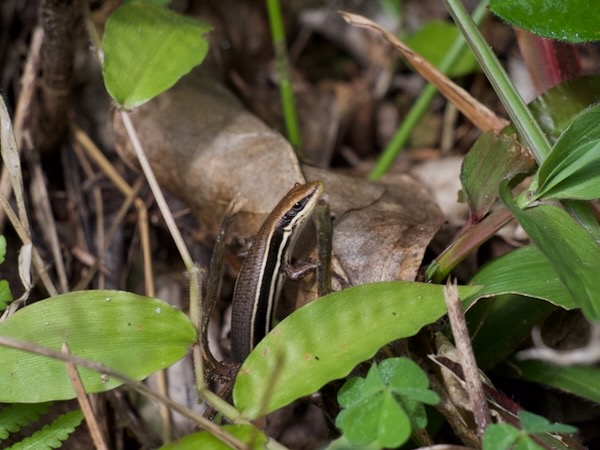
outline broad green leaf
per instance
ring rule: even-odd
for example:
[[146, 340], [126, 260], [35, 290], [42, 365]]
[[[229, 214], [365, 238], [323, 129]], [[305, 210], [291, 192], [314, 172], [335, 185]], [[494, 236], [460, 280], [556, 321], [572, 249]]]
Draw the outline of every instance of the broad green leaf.
[[6, 239], [4, 235], [0, 235], [0, 264], [2, 264], [4, 262], [6, 253], [7, 245]]
[[585, 0], [490, 0], [490, 7], [493, 12], [512, 25], [522, 28], [539, 35], [554, 39], [572, 42], [584, 42], [600, 40], [600, 30], [597, 25], [597, 20], [600, 15], [600, 2]]
[[553, 387], [561, 390], [595, 402], [600, 403], [600, 372], [600, 368], [592, 366], [582, 366], [560, 367], [541, 361], [530, 360], [524, 361], [510, 360], [510, 366], [505, 368], [505, 373], [509, 376], [526, 380]]
[[375, 442], [369, 445], [358, 444], [354, 444], [350, 442], [344, 434], [341, 437], [331, 442], [324, 450], [380, 450], [382, 447]]
[[482, 289], [467, 301], [468, 304], [476, 299], [507, 294], [516, 294], [545, 300], [557, 306], [567, 309], [573, 309], [579, 307], [564, 285], [548, 260], [537, 247], [531, 245], [522, 247], [493, 260], [478, 271], [468, 284], [483, 286]]
[[438, 395], [429, 389], [429, 378], [417, 364], [408, 358], [390, 358], [381, 362], [377, 367], [381, 375], [382, 380], [397, 394], [419, 402], [433, 405], [439, 403], [440, 400]]
[[4, 406], [0, 411], [0, 440], [5, 439], [12, 433], [16, 433], [22, 428], [37, 420], [41, 415], [46, 413], [50, 404], [48, 401], [44, 403], [26, 404], [18, 403]]
[[[361, 285], [328, 295], [299, 309], [277, 325], [257, 346], [243, 364], [238, 374], [233, 392], [234, 401], [238, 409], [248, 418], [255, 418], [284, 406], [297, 399], [314, 392], [330, 381], [344, 377], [360, 362], [370, 358], [384, 345], [394, 340], [416, 334], [422, 327], [435, 321], [446, 312], [442, 286], [415, 282], [387, 282]], [[459, 287], [461, 297], [467, 297], [481, 287]]]
[[376, 442], [383, 447], [395, 448], [407, 441], [411, 433], [411, 419], [399, 400], [394, 397], [394, 387], [390, 384], [394, 369], [387, 369], [388, 376], [374, 363], [370, 369], [366, 378], [351, 379], [343, 386], [338, 395], [340, 406], [345, 407], [336, 418], [336, 426], [341, 429], [344, 434], [351, 443], [366, 445]]
[[[470, 284], [483, 286], [476, 294], [465, 300], [465, 305], [470, 305], [479, 300], [467, 313], [467, 318], [472, 330], [478, 330], [473, 337], [473, 348], [477, 357], [479, 367], [485, 370], [491, 368], [511, 354], [522, 341], [530, 336], [531, 328], [542, 321], [555, 309], [553, 304], [569, 310], [578, 307], [545, 256], [534, 246], [525, 246], [495, 259], [478, 271], [476, 275], [470, 280]], [[503, 334], [509, 326], [512, 331], [502, 339], [498, 339], [498, 334]], [[494, 300], [482, 301], [478, 299], [495, 296]]]
[[376, 365], [372, 365], [366, 377], [355, 377], [351, 378], [343, 385], [338, 394], [338, 403], [343, 408], [349, 408], [357, 405], [364, 401], [365, 397], [369, 397], [377, 395], [382, 390], [385, 388], [385, 384], [376, 368]]
[[578, 429], [572, 426], [560, 423], [553, 423], [544, 417], [534, 414], [524, 410], [520, 410], [517, 414], [520, 419], [523, 430], [530, 434], [555, 433], [576, 433]]
[[35, 432], [31, 436], [8, 448], [7, 450], [48, 450], [61, 447], [63, 442], [68, 439], [69, 435], [74, 432], [76, 427], [80, 424], [83, 419], [83, 413], [79, 410], [75, 410], [66, 413], [60, 416], [50, 424], [45, 425], [42, 429]]
[[[190, 321], [181, 311], [159, 300], [119, 291], [81, 291], [57, 296], [25, 307], [0, 324], [0, 336], [9, 337], [60, 351], [63, 342], [67, 342], [73, 355], [99, 362], [138, 380], [172, 364], [184, 356], [196, 339], [196, 334]], [[26, 403], [75, 398], [74, 392], [63, 362], [17, 350], [0, 346], [0, 402], [15, 402]], [[121, 382], [84, 368], [78, 368], [87, 392], [102, 392], [118, 386]]]
[[[582, 447], [580, 445], [572, 446], [567, 442], [549, 433], [554, 432], [560, 432], [564, 433], [577, 431], [574, 427], [562, 424], [553, 424], [543, 417], [521, 410], [517, 414], [521, 420], [522, 430], [506, 423], [489, 425], [485, 432], [483, 443], [483, 450], [542, 450], [546, 449], [565, 450]], [[540, 445], [532, 439], [532, 434], [536, 434], [535, 438], [545, 445]]]
[[466, 199], [472, 214], [477, 218], [485, 216], [498, 197], [499, 186], [502, 181], [511, 179], [517, 174], [527, 172], [532, 169], [535, 162], [531, 156], [516, 140], [515, 136], [502, 134], [496, 135], [490, 131], [482, 135], [476, 142], [464, 159], [461, 170], [461, 181]]
[[382, 446], [394, 448], [407, 441], [411, 432], [410, 421], [406, 413], [393, 398], [390, 392], [383, 392], [379, 395], [354, 407], [342, 410], [337, 418], [336, 423], [350, 442], [355, 444], [366, 445], [376, 442]]
[[[408, 46], [417, 52], [432, 64], [438, 67], [454, 41], [459, 34], [457, 27], [452, 22], [438, 21], [435, 20], [426, 22], [424, 26], [418, 31], [406, 39], [405, 42]], [[469, 51], [464, 53], [454, 65], [447, 75], [451, 77], [457, 77], [469, 74], [477, 70], [478, 65], [473, 53]]]
[[527, 435], [522, 435], [516, 443], [512, 450], [546, 450], [542, 446], [538, 444], [534, 441]]
[[[207, 431], [192, 433], [176, 441], [161, 447], [160, 450], [228, 450], [232, 447], [228, 446]], [[264, 449], [267, 443], [267, 437], [255, 427], [248, 425], [225, 425], [220, 428], [227, 433], [248, 445], [254, 450], [260, 450]]]
[[508, 424], [501, 423], [499, 424], [492, 424], [487, 427], [483, 440], [483, 450], [502, 450], [509, 449], [517, 440], [521, 436], [521, 431]]
[[208, 44], [203, 35], [209, 31], [211, 27], [194, 19], [184, 16], [154, 4], [133, 2], [120, 6], [107, 20], [102, 46], [104, 53], [103, 75], [106, 88], [113, 99], [123, 108], [131, 109], [144, 103], [171, 87], [194, 67], [202, 62], [208, 51]]
[[501, 191], [502, 200], [507, 206], [535, 244], [546, 257], [564, 285], [581, 308], [585, 316], [592, 321], [600, 322], [600, 291], [597, 286], [598, 276], [600, 272], [600, 248], [592, 236], [567, 213], [557, 206], [543, 205], [520, 209], [512, 198], [506, 184]]
[[572, 123], [560, 136], [548, 157], [540, 167], [533, 185], [538, 187], [533, 198], [564, 198], [588, 200], [600, 198], [600, 105], [596, 105], [584, 111], [574, 119]]
[[[339, 405], [345, 408], [336, 420], [336, 424], [347, 436], [350, 442], [368, 444], [376, 440], [384, 447], [396, 447], [406, 441], [412, 428], [424, 428], [427, 424], [427, 416], [423, 404], [437, 404], [440, 400], [437, 394], [429, 389], [429, 379], [420, 367], [408, 358], [390, 358], [371, 366], [366, 378], [352, 378], [345, 383], [338, 395]], [[406, 429], [398, 424], [406, 424]]]
[[6, 280], [0, 280], [0, 312], [5, 310], [9, 303], [12, 302], [13, 298], [8, 281]]

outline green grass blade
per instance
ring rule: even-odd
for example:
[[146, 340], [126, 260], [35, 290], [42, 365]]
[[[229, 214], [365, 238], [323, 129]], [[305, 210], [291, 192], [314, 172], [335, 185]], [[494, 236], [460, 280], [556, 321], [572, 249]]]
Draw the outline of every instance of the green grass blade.
[[461, 30], [477, 59], [481, 67], [507, 111], [521, 138], [533, 153], [538, 163], [542, 162], [550, 152], [550, 145], [548, 140], [521, 97], [505, 71], [476, 26], [471, 19], [459, 0], [443, 0], [453, 18]]
[[287, 45], [280, 4], [278, 0], [267, 0], [267, 9], [275, 55], [281, 99], [288, 140], [295, 149], [300, 149], [302, 142], [295, 101], [287, 53]]

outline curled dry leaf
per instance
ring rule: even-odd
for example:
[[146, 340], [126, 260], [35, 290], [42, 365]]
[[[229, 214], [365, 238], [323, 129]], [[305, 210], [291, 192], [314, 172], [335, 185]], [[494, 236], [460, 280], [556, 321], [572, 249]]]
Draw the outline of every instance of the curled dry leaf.
[[[427, 244], [444, 220], [441, 212], [421, 183], [404, 175], [386, 185], [378, 184], [320, 169], [300, 166], [292, 149], [285, 139], [251, 114], [220, 84], [203, 75], [192, 73], [167, 92], [133, 112], [131, 116], [160, 184], [185, 202], [212, 232], [216, 232], [222, 219], [224, 209], [238, 191], [248, 200], [230, 231], [249, 238], [256, 232], [265, 216], [294, 183], [304, 181], [303, 170], [308, 180], [321, 179], [324, 183], [334, 217], [334, 252], [340, 265], [338, 275], [354, 284], [393, 279], [411, 280], [415, 278]], [[135, 161], [135, 155], [127, 142], [121, 125], [115, 116], [114, 124], [121, 153], [126, 160]]]
[[414, 280], [420, 267], [424, 252], [431, 239], [443, 222], [443, 216], [429, 193], [421, 183], [406, 175], [396, 176], [385, 184], [379, 184], [329, 171], [305, 166], [304, 170], [308, 180], [319, 179], [324, 181], [334, 219], [333, 248], [352, 285], [387, 280]]

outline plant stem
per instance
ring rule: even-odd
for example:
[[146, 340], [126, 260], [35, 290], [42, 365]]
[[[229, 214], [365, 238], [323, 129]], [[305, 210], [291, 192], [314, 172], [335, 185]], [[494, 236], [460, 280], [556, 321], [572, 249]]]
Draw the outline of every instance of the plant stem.
[[506, 109], [522, 140], [531, 150], [539, 164], [546, 158], [550, 151], [550, 145], [548, 140], [521, 97], [494, 53], [490, 50], [489, 46], [459, 0], [443, 0], [455, 22], [460, 29], [492, 86]]
[[267, 8], [271, 32], [275, 55], [278, 78], [287, 136], [292, 146], [298, 150], [302, 144], [290, 73], [285, 33], [279, 0], [267, 0]]
[[460, 262], [476, 248], [480, 246], [489, 239], [501, 228], [512, 219], [512, 215], [507, 208], [501, 208], [487, 216], [480, 222], [476, 224], [463, 234], [461, 235], [438, 256], [431, 264], [427, 270], [426, 278], [436, 283], [441, 283]]
[[[399, 128], [386, 148], [378, 160], [368, 177], [371, 180], [377, 180], [389, 170], [399, 154], [403, 149], [409, 137], [413, 130], [422, 118], [426, 112], [428, 107], [438, 91], [436, 87], [431, 84], [428, 84], [412, 107]], [[460, 34], [454, 41], [446, 54], [440, 63], [439, 69], [446, 74], [468, 49], [466, 42]], [[473, 13], [473, 19], [476, 23], [480, 23], [485, 15], [488, 0], [483, 0], [478, 6]]]
[[146, 157], [142, 146], [132, 122], [126, 111], [121, 111], [120, 115], [139, 162], [163, 217], [187, 270], [191, 271], [194, 266], [193, 261], [181, 234], [177, 226], [147, 158]]

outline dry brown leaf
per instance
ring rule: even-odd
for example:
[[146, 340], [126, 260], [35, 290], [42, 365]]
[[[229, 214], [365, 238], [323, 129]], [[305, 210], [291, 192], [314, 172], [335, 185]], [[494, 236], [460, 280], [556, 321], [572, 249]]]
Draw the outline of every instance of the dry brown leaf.
[[391, 280], [414, 280], [429, 242], [444, 220], [442, 214], [428, 192], [420, 182], [406, 175], [399, 175], [384, 185], [320, 169], [304, 167], [308, 180], [317, 179], [324, 181], [334, 219], [333, 249], [352, 285], [373, 282]]

